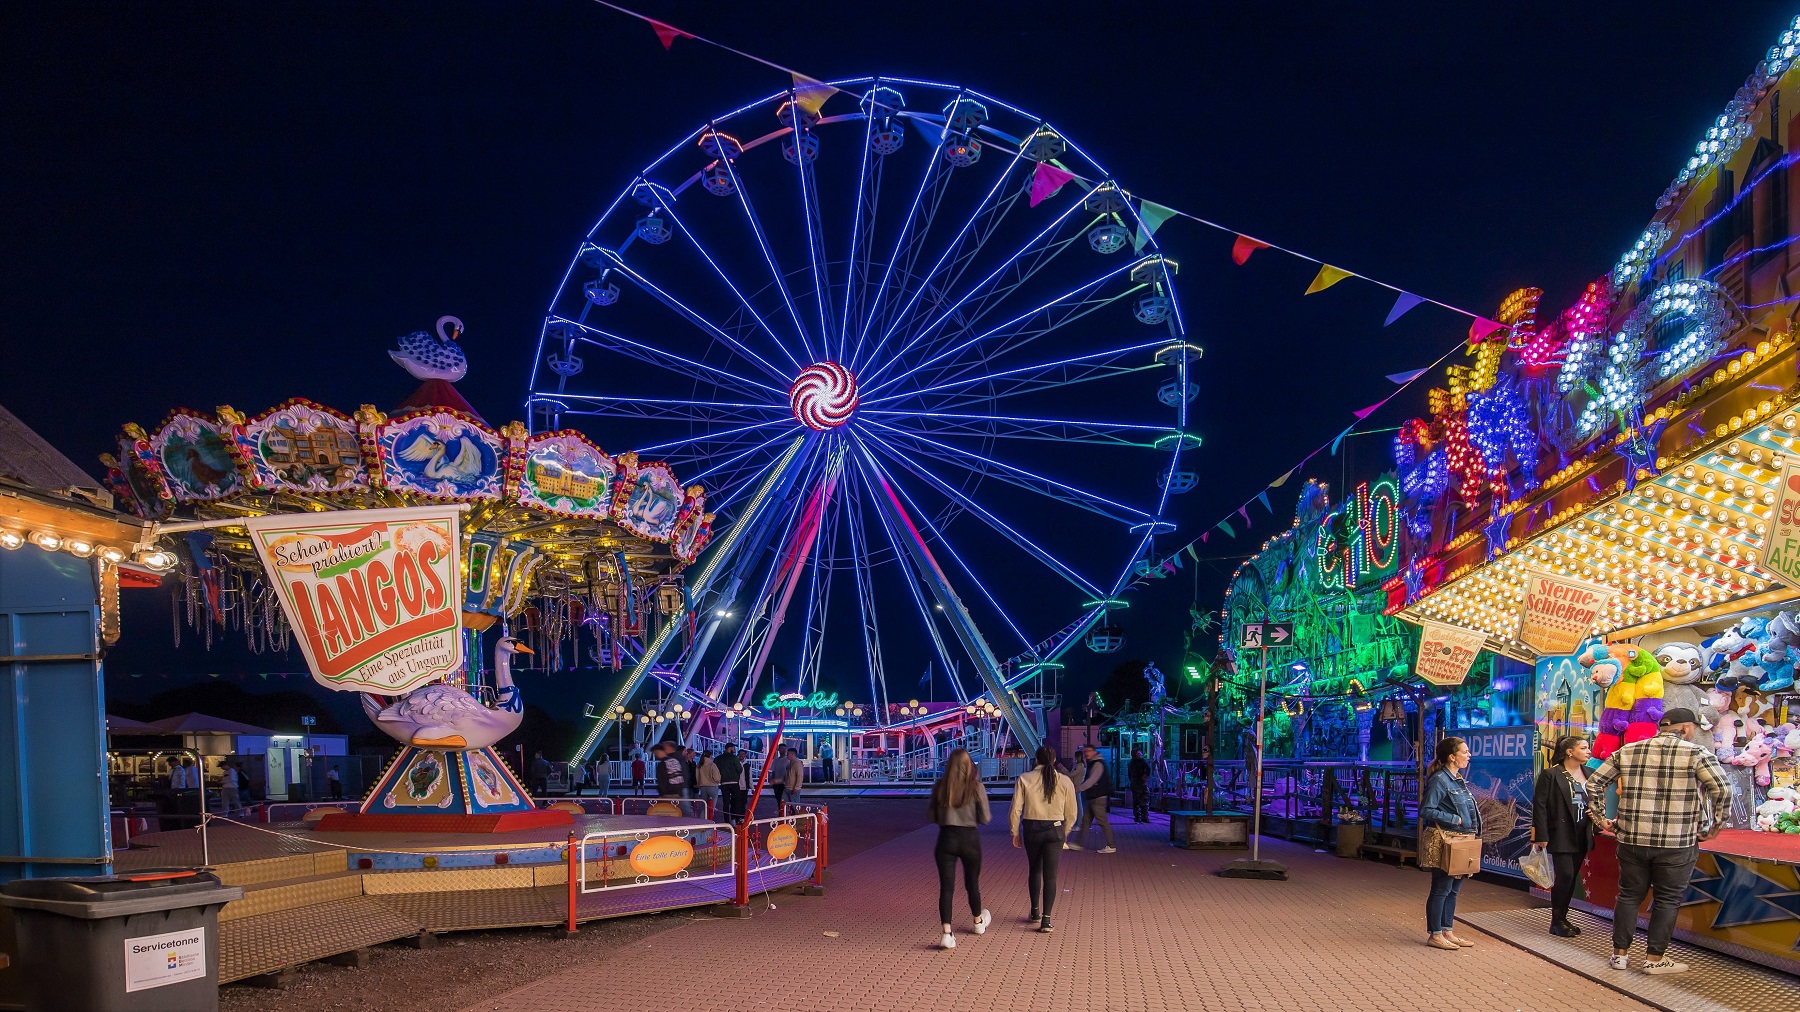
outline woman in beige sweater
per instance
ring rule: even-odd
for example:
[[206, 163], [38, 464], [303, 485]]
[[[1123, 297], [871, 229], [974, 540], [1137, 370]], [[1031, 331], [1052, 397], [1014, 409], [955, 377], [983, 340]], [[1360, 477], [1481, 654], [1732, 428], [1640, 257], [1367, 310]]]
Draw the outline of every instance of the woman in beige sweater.
[[1055, 752], [1045, 745], [1036, 752], [1036, 768], [1019, 776], [1015, 782], [1010, 817], [1013, 846], [1025, 848], [1029, 869], [1028, 878], [1031, 912], [1027, 921], [1040, 921], [1038, 931], [1047, 933], [1055, 930], [1050, 917], [1057, 892], [1056, 874], [1065, 841], [1072, 830], [1077, 816], [1076, 790], [1071, 779], [1055, 769]]

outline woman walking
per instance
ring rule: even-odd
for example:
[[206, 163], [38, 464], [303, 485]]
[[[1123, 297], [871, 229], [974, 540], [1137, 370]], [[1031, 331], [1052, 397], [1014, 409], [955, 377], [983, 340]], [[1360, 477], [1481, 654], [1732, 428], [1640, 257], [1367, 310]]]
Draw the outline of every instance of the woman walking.
[[1550, 852], [1554, 867], [1554, 882], [1551, 890], [1552, 910], [1550, 933], [1563, 937], [1577, 936], [1581, 930], [1568, 922], [1568, 910], [1586, 855], [1593, 847], [1595, 833], [1587, 814], [1588, 793], [1585, 764], [1591, 756], [1590, 744], [1583, 735], [1568, 735], [1557, 740], [1549, 765], [1536, 778], [1533, 807], [1533, 846]]
[[722, 816], [719, 810], [721, 775], [720, 768], [714, 762], [710, 752], [701, 752], [697, 760], [696, 779], [699, 790], [699, 797], [707, 803], [707, 817], [716, 820]]
[[1075, 786], [1070, 777], [1057, 771], [1055, 752], [1045, 745], [1036, 752], [1036, 768], [1019, 776], [1015, 782], [1010, 817], [1013, 846], [1026, 850], [1029, 871], [1030, 913], [1028, 921], [1039, 921], [1038, 932], [1054, 932], [1051, 916], [1057, 892], [1057, 870], [1064, 844], [1073, 827], [1078, 813]]
[[962, 862], [965, 890], [974, 920], [974, 934], [984, 934], [992, 915], [982, 906], [979, 883], [982, 857], [978, 826], [991, 822], [991, 810], [985, 791], [967, 749], [958, 748], [950, 754], [941, 777], [932, 790], [928, 817], [939, 826], [935, 855], [940, 884], [939, 909], [942, 932], [940, 946], [948, 950], [957, 944], [951, 927], [957, 861]]
[[[1453, 833], [1480, 833], [1480, 819], [1474, 797], [1462, 775], [1470, 760], [1470, 751], [1464, 739], [1457, 737], [1446, 737], [1437, 745], [1434, 762], [1430, 765], [1420, 807], [1421, 851], [1423, 847], [1423, 835], [1430, 827]], [[1453, 930], [1456, 899], [1464, 877], [1453, 877], [1441, 868], [1430, 868], [1431, 883], [1426, 906], [1426, 915], [1429, 934], [1427, 944], [1435, 948], [1449, 950], [1472, 947], [1474, 943], [1457, 936]]]

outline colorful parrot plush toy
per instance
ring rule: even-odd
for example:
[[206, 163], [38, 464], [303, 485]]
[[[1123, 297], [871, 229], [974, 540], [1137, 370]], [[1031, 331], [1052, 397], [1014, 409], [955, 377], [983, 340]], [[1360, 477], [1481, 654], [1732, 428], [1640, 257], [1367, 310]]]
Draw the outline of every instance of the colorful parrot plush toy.
[[1614, 754], [1622, 744], [1654, 737], [1664, 710], [1664, 689], [1660, 666], [1651, 652], [1630, 645], [1596, 643], [1578, 655], [1579, 664], [1591, 670], [1592, 681], [1605, 690], [1604, 706], [1592, 752], [1594, 757], [1602, 760]]

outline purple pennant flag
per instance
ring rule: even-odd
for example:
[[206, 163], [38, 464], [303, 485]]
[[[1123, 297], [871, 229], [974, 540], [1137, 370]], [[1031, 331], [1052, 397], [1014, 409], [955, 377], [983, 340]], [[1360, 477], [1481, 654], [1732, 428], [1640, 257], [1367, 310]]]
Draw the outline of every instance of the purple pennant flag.
[[1422, 368], [1415, 370], [1392, 374], [1387, 374], [1385, 378], [1398, 385], [1404, 385], [1418, 378], [1429, 370]]
[[1398, 296], [1384, 322], [1384, 327], [1390, 325], [1413, 308], [1424, 302], [1424, 298], [1407, 292], [1401, 292]]
[[1242, 518], [1248, 530], [1254, 525], [1251, 522], [1250, 517], [1247, 511], [1247, 504], [1238, 509], [1238, 513]]

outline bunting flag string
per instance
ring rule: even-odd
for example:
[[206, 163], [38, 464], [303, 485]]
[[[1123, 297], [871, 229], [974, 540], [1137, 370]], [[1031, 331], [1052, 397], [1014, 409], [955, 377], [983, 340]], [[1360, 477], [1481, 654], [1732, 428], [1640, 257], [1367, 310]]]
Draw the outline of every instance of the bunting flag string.
[[1267, 511], [1273, 514], [1273, 511], [1268, 494], [1267, 489], [1262, 490], [1264, 491], [1259, 492], [1256, 498]]
[[661, 42], [666, 51], [671, 50], [674, 42], [677, 38], [695, 38], [691, 34], [659, 21], [646, 19]]
[[1215, 526], [1220, 529], [1223, 529], [1230, 537], [1235, 538], [1236, 534], [1235, 530], [1231, 525], [1228, 520], [1221, 520]]
[[1269, 488], [1277, 488], [1283, 486], [1298, 468], [1296, 467], [1283, 474], [1267, 486]]
[[1256, 250], [1270, 248], [1270, 244], [1263, 242], [1241, 234], [1237, 234], [1232, 249], [1232, 259], [1238, 265], [1242, 266]]
[[1472, 321], [1468, 334], [1469, 344], [1473, 345], [1481, 343], [1490, 335], [1501, 328], [1501, 324], [1495, 321], [1478, 316]]
[[1402, 291], [1398, 296], [1383, 325], [1385, 327], [1391, 325], [1402, 316], [1425, 301], [1422, 297]]
[[1031, 184], [1029, 198], [1029, 206], [1034, 207], [1053, 196], [1065, 185], [1076, 178], [1075, 174], [1046, 162], [1039, 162], [1036, 166]]
[[1134, 252], [1140, 252], [1161, 225], [1176, 213], [1171, 209], [1147, 200], [1141, 200], [1138, 211], [1139, 225], [1134, 241]]
[[833, 95], [837, 94], [839, 89], [797, 72], [792, 72], [791, 77], [794, 85], [795, 103], [812, 115], [818, 115], [824, 103]]
[[1326, 264], [1322, 264], [1317, 274], [1307, 289], [1304, 294], [1309, 295], [1328, 289], [1347, 277], [1353, 276], [1351, 272]]
[[1418, 378], [1428, 371], [1427, 369], [1420, 369], [1410, 371], [1392, 374], [1388, 374], [1385, 378], [1394, 383], [1401, 385], [1409, 383]]

